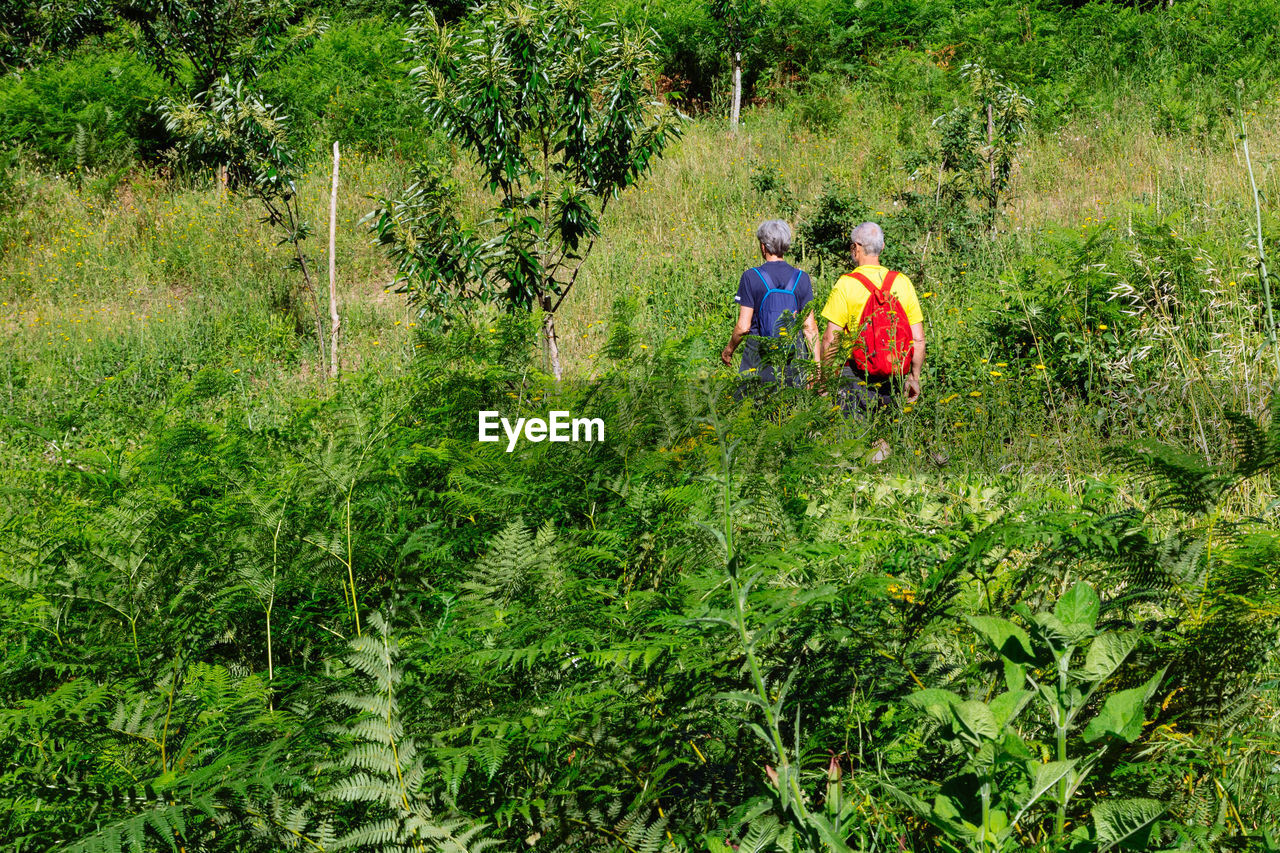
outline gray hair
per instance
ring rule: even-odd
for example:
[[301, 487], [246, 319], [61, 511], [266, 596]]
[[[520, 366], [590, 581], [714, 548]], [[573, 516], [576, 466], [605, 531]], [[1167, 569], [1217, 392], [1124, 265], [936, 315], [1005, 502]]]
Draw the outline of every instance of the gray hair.
[[786, 254], [790, 250], [792, 239], [792, 229], [786, 221], [779, 219], [774, 219], [763, 222], [756, 231], [756, 237], [766, 253], [780, 257]]
[[850, 244], [856, 243], [862, 245], [866, 253], [873, 256], [878, 256], [884, 249], [884, 233], [881, 227], [873, 222], [863, 222], [851, 230], [850, 237]]

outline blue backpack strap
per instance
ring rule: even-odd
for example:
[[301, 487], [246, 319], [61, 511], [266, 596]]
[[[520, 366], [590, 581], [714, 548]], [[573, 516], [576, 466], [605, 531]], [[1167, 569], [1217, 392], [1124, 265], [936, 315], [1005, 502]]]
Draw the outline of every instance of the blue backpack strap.
[[804, 272], [798, 269], [794, 278], [789, 286], [785, 289], [775, 287], [764, 277], [759, 268], [751, 268], [756, 273], [758, 277], [766, 287], [766, 296], [770, 293], [775, 292], [794, 293], [800, 279]]

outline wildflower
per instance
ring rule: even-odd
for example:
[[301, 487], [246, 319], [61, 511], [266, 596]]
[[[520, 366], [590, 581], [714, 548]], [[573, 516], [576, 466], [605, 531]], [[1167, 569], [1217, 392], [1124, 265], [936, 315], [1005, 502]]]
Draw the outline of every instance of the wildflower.
[[999, 362], [995, 364], [998, 367], [1008, 367], [1007, 363], [1003, 362]]
[[933, 291], [928, 291], [922, 294], [921, 293], [921, 298], [929, 298], [935, 295]]
[[956, 393], [953, 393], [941, 401], [944, 404], [948, 403], [956, 399], [960, 395]]
[[993, 377], [998, 378], [1002, 376], [1003, 375], [1001, 372], [997, 371], [990, 371], [989, 374]]
[[1038, 370], [1043, 370], [1048, 369], [1045, 367], [1047, 366], [1042, 363], [1039, 363], [1033, 366]]
[[975, 398], [982, 396], [982, 391], [971, 391], [968, 396]]
[[1108, 326], [1105, 324], [1099, 324], [1098, 328], [1100, 331], [1104, 331], [1108, 330]]

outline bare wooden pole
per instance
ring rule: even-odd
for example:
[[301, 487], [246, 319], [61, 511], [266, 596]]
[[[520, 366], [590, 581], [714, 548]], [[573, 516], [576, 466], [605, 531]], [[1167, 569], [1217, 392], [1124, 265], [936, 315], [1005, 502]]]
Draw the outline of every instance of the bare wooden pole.
[[330, 359], [329, 377], [336, 378], [339, 374], [339, 336], [341, 324], [338, 302], [336, 268], [336, 245], [337, 199], [339, 176], [339, 143], [335, 141], [333, 147], [333, 166], [330, 208], [329, 251], [329, 277], [330, 341], [329, 353]]
[[741, 96], [741, 52], [735, 49], [732, 56], [732, 91], [731, 114], [731, 131], [736, 134], [740, 118]]

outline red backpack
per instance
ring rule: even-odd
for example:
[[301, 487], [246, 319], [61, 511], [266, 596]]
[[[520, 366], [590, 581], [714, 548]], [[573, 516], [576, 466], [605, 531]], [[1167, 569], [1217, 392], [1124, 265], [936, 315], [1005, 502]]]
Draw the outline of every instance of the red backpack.
[[900, 300], [890, 292], [898, 272], [888, 271], [879, 290], [863, 274], [856, 272], [850, 274], [870, 292], [859, 320], [859, 338], [847, 363], [869, 375], [884, 376], [909, 373], [912, 361], [914, 347], [910, 324]]

